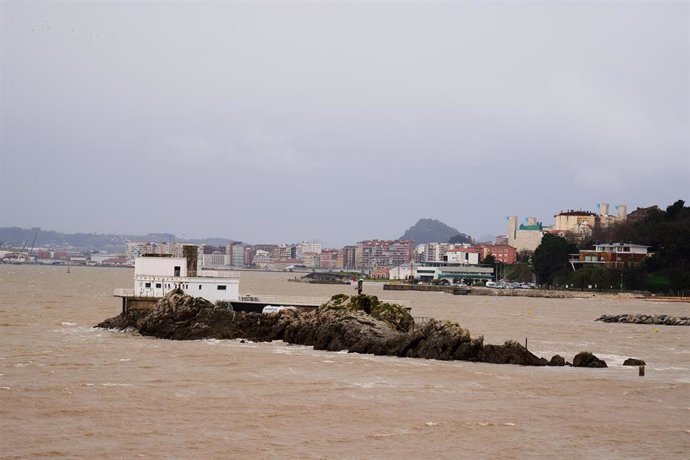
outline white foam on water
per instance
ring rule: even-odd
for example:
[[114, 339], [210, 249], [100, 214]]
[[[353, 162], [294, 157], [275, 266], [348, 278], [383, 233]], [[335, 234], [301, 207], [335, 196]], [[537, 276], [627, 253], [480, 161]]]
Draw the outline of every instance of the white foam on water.
[[77, 323], [69, 322], [62, 322], [61, 325], [64, 326], [71, 326], [69, 327], [77, 326]]
[[132, 360], [128, 358], [127, 358], [120, 358], [119, 361], [122, 362], [128, 362]]
[[379, 380], [377, 381], [355, 382], [351, 382], [351, 386], [363, 389], [382, 388], [395, 388], [399, 386], [384, 380]]
[[620, 355], [608, 354], [601, 354], [595, 353], [595, 356], [605, 361], [609, 367], [618, 367], [623, 366], [623, 363], [628, 357]]
[[132, 384], [114, 383], [104, 383], [100, 385], [106, 387], [130, 387], [134, 386]]
[[651, 367], [647, 366], [650, 370], [657, 371], [686, 371], [690, 370], [688, 368], [680, 367], [672, 367], [674, 366], [668, 367]]
[[436, 426], [439, 424], [434, 422], [429, 421], [425, 423], [425, 425], [431, 427]]
[[291, 350], [286, 348], [276, 348], [276, 349], [272, 351], [277, 354], [289, 354], [287, 355], [294, 354], [295, 352], [295, 350]]
[[6, 390], [10, 390], [11, 388], [12, 387], [5, 386], [1, 386], [0, 389]]

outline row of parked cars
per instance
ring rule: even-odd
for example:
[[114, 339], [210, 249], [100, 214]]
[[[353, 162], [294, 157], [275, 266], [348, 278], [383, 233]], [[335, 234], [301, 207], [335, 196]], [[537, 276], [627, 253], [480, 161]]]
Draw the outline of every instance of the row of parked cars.
[[531, 289], [535, 288], [535, 283], [507, 282], [502, 280], [497, 282], [489, 281], [486, 283], [486, 287], [497, 289]]

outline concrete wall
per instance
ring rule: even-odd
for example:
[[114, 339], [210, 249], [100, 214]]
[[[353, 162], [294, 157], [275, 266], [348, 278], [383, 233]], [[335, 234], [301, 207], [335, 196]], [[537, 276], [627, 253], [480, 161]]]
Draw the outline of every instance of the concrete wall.
[[596, 215], [580, 215], [558, 214], [555, 223], [553, 230], [563, 231], [578, 234], [591, 234], [596, 225]]
[[160, 276], [166, 276], [170, 277], [175, 276], [175, 267], [180, 267], [180, 272], [178, 276], [188, 276], [187, 266], [187, 262], [185, 258], [157, 257], [141, 257], [135, 259], [135, 276], [141, 275]]
[[196, 297], [201, 297], [212, 302], [220, 300], [231, 301], [239, 299], [239, 278], [210, 278], [188, 277], [161, 277], [141, 275], [135, 276], [134, 285], [134, 295], [141, 297], [162, 297], [174, 289], [180, 289], [187, 294]]
[[[518, 252], [523, 250], [534, 251], [540, 244], [543, 236], [543, 232], [538, 230], [519, 230], [518, 223], [518, 216], [510, 216], [508, 220], [508, 244], [516, 249]], [[531, 217], [528, 222], [532, 220]]]
[[471, 265], [475, 265], [479, 264], [479, 259], [480, 253], [473, 251], [465, 251], [449, 250], [447, 253], [448, 263], [466, 263]]

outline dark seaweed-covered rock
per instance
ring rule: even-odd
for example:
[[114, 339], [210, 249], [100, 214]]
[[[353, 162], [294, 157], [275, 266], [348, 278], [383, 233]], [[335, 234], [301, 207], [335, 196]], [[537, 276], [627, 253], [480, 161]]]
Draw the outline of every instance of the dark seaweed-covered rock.
[[548, 364], [548, 366], [564, 366], [567, 364], [564, 358], [556, 353], [551, 359]]
[[242, 338], [254, 341], [267, 341], [279, 339], [291, 316], [296, 314], [291, 311], [284, 311], [274, 315], [263, 315], [258, 313], [234, 312], [224, 307], [215, 305], [202, 298], [185, 295], [181, 290], [174, 290], [158, 301], [153, 309], [131, 309], [120, 315], [102, 322], [97, 327], [120, 329], [133, 328], [143, 335], [166, 339], [181, 340], [192, 340], [205, 338], [228, 339]]
[[602, 368], [606, 368], [607, 366], [606, 362], [598, 358], [590, 352], [583, 351], [579, 353], [574, 357], [573, 362], [573, 367], [579, 367]]
[[530, 352], [521, 344], [515, 341], [506, 341], [504, 345], [485, 345], [480, 354], [480, 361], [489, 363], [506, 364], [519, 364], [537, 366], [544, 366], [549, 363], [546, 359], [538, 357]]
[[624, 361], [623, 365], [628, 366], [642, 366], [646, 365], [645, 361], [644, 361], [640, 359], [633, 358], [629, 358]]
[[383, 354], [388, 354], [383, 347], [386, 341], [400, 334], [387, 323], [373, 318], [362, 311], [347, 309], [340, 310], [330, 308], [326, 309], [318, 309], [314, 312], [297, 315], [284, 328], [282, 338], [285, 342], [312, 346], [318, 350], [339, 351], [348, 350], [362, 353]]
[[662, 314], [657, 315], [637, 314], [621, 314], [617, 315], [602, 315], [594, 321], [600, 321], [610, 323], [649, 324], [675, 326], [690, 326], [690, 317], [682, 316], [678, 317]]
[[483, 345], [483, 338], [471, 340], [469, 332], [456, 323], [448, 321], [440, 321], [432, 319], [419, 328], [395, 340], [389, 347], [393, 355], [402, 357], [425, 358], [429, 359], [479, 361], [479, 350]]
[[432, 320], [417, 328], [407, 309], [403, 306], [380, 302], [376, 297], [363, 295], [354, 296], [338, 295], [312, 312], [302, 314], [290, 309], [271, 314], [235, 312], [225, 306], [215, 305], [201, 298], [195, 298], [176, 290], [159, 300], [153, 309], [133, 309], [101, 323], [96, 327], [123, 329], [132, 328], [144, 335], [177, 340], [191, 340], [207, 338], [224, 339], [246, 339], [257, 342], [262, 341], [282, 340], [289, 343], [311, 346], [318, 350], [343, 351], [381, 355], [446, 360], [460, 360], [492, 363], [543, 366], [557, 361], [555, 356], [550, 362], [533, 354], [517, 342], [509, 341], [502, 345], [484, 345], [483, 337], [471, 338], [468, 331], [455, 322]]

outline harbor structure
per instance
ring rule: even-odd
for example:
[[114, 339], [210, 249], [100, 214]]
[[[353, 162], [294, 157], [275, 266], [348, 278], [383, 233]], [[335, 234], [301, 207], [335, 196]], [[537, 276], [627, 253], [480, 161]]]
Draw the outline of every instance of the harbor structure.
[[115, 296], [122, 298], [123, 306], [123, 311], [133, 307], [152, 306], [159, 299], [175, 289], [180, 289], [186, 294], [196, 297], [201, 297], [211, 302], [224, 301], [230, 302], [239, 300], [239, 274], [234, 272], [206, 270], [201, 267], [198, 246], [186, 245], [183, 248], [183, 257], [177, 257], [170, 255], [150, 254], [135, 258], [134, 281], [133, 289], [115, 289]]

